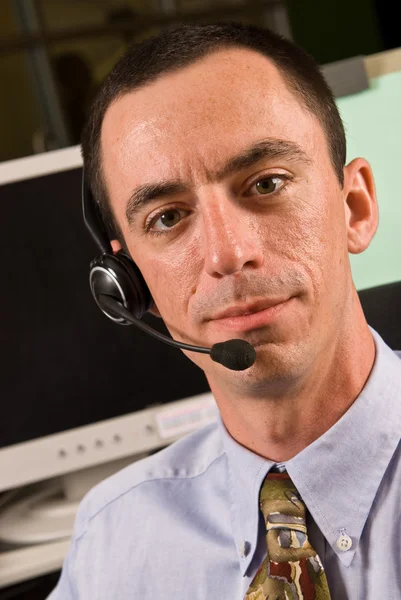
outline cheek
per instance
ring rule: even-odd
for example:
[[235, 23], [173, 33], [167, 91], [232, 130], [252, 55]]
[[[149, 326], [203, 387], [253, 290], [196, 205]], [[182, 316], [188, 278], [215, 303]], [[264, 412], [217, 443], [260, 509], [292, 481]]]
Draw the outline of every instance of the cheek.
[[289, 228], [290, 244], [293, 248], [294, 259], [298, 259], [309, 273], [316, 294], [322, 293], [326, 295], [333, 286], [334, 281], [339, 283], [343, 275], [347, 254], [343, 212], [341, 198], [334, 195], [329, 197], [325, 196], [323, 189], [321, 194], [309, 202], [304, 201], [302, 210]]
[[339, 265], [343, 265], [346, 251], [344, 224], [344, 219], [341, 208], [341, 198], [327, 197], [327, 190], [316, 190], [314, 195], [302, 193], [292, 198], [290, 203], [282, 213], [271, 216], [265, 220], [263, 231], [259, 228], [259, 233], [263, 236], [267, 250], [264, 255], [268, 265], [272, 266], [273, 256], [280, 263], [284, 260], [305, 272], [316, 292], [321, 288], [325, 287], [328, 281], [332, 282]]
[[187, 307], [191, 297], [195, 292], [201, 269], [201, 262], [198, 254], [193, 246], [182, 248], [177, 248], [157, 253], [149, 253], [144, 257], [137, 257], [137, 264], [143, 275], [161, 315], [166, 322], [177, 321], [177, 317], [186, 320]]

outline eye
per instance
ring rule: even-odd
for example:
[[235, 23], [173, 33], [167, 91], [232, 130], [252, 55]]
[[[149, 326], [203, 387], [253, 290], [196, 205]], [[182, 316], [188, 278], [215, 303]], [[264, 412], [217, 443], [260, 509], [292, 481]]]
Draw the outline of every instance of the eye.
[[189, 212], [183, 209], [175, 208], [164, 210], [164, 211], [153, 217], [146, 226], [146, 231], [152, 230], [158, 232], [166, 231], [172, 228], [178, 224], [183, 218], [189, 214]]
[[249, 189], [252, 194], [254, 189], [256, 190], [256, 194], [261, 195], [268, 195], [273, 193], [277, 191], [283, 187], [285, 181], [289, 178], [283, 175], [282, 175], [275, 175], [271, 176], [265, 177], [252, 184], [254, 185]]

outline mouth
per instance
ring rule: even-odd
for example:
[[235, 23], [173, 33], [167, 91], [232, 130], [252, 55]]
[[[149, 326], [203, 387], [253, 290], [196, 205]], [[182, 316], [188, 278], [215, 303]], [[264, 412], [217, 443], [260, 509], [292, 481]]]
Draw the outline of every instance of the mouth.
[[233, 306], [219, 313], [212, 318], [211, 322], [220, 329], [242, 332], [248, 331], [269, 325], [276, 321], [290, 305], [292, 298], [267, 300], [257, 303], [239, 306]]

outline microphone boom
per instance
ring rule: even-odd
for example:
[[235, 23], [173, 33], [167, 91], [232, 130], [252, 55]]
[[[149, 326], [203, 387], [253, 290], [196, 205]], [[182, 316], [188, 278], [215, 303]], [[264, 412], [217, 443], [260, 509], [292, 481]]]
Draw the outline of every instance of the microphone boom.
[[114, 317], [119, 317], [128, 321], [157, 339], [173, 347], [201, 353], [209, 354], [212, 360], [224, 366], [229, 369], [238, 371], [245, 370], [254, 364], [256, 357], [256, 350], [246, 340], [238, 339], [233, 339], [223, 342], [216, 343], [210, 348], [193, 345], [179, 342], [162, 334], [140, 320], [136, 318], [122, 305], [120, 301], [112, 296], [105, 294], [99, 294], [97, 298], [99, 305], [105, 313]]

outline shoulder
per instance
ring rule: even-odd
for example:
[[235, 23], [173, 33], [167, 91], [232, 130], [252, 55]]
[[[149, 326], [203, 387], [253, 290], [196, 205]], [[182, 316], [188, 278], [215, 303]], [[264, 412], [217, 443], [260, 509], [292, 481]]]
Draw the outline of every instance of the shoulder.
[[153, 455], [133, 463], [95, 486], [85, 497], [80, 504], [75, 525], [74, 538], [79, 538], [84, 535], [89, 525], [93, 520], [97, 520], [104, 511], [115, 505], [122, 506], [128, 494], [132, 503], [132, 495], [142, 496], [143, 489], [149, 490], [149, 484], [154, 488], [161, 483], [173, 480], [181, 481], [199, 477], [207, 473], [210, 467], [220, 459], [224, 453], [223, 445], [218, 425], [214, 423], [206, 426], [188, 435]]

